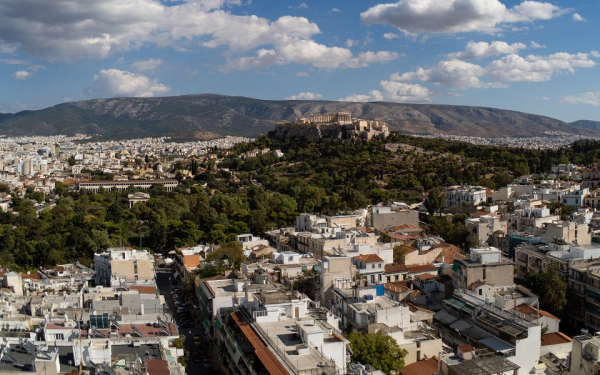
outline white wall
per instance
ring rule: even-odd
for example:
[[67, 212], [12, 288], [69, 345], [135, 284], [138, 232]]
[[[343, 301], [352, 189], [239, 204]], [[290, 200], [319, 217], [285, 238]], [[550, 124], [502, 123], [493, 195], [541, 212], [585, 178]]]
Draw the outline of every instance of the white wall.
[[520, 367], [519, 373], [526, 374], [537, 364], [540, 356], [541, 348], [541, 326], [538, 325], [533, 327], [529, 328], [527, 338], [517, 341], [516, 346], [516, 355], [512, 357], [506, 358]]

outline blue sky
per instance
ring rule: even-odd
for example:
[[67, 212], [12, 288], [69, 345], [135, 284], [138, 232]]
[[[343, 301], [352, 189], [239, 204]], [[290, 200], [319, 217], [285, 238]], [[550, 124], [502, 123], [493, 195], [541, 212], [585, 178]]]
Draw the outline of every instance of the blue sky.
[[600, 121], [600, 29], [598, 25], [600, 2], [593, 0], [549, 1], [470, 0], [329, 1], [253, 0], [1, 0], [0, 8], [0, 113], [42, 108], [63, 102], [102, 97], [133, 96], [165, 96], [204, 93], [247, 96], [263, 99], [308, 99], [449, 104], [494, 107], [545, 115], [567, 121], [586, 119]]

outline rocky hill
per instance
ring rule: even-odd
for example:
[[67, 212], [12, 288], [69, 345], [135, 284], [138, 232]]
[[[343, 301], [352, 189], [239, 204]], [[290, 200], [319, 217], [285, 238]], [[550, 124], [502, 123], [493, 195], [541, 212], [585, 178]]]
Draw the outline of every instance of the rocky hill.
[[589, 134], [600, 135], [600, 130], [576, 126], [548, 117], [492, 108], [440, 105], [404, 104], [382, 102], [364, 103], [325, 101], [275, 101], [207, 94], [156, 98], [129, 98], [95, 99], [62, 104], [36, 111], [25, 111], [14, 114], [0, 114], [0, 134], [12, 136], [24, 135], [87, 134], [97, 134], [110, 139], [158, 136], [170, 136], [177, 139], [202, 139], [225, 135], [257, 136], [274, 129], [277, 121], [292, 121], [298, 117], [308, 117], [310, 113], [351, 112], [353, 117], [382, 120], [388, 123], [390, 129], [413, 134], [449, 134], [487, 137], [504, 136], [527, 136], [538, 135], [545, 131], [562, 131], [574, 134]]
[[600, 121], [583, 120], [579, 120], [570, 123], [568, 124], [575, 126], [589, 129], [600, 130]]

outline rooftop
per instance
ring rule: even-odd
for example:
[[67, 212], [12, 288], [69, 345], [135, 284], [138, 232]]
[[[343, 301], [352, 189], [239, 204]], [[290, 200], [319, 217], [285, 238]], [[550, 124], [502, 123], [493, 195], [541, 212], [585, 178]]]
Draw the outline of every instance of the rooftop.
[[433, 357], [428, 359], [411, 364], [404, 367], [400, 372], [401, 375], [428, 375], [435, 374], [438, 370], [438, 359], [435, 357]]
[[501, 356], [486, 356], [465, 361], [451, 367], [453, 375], [493, 375], [505, 373], [505, 372], [519, 370], [521, 367]]
[[556, 333], [552, 333], [541, 336], [541, 345], [543, 346], [554, 345], [573, 342], [572, 341], [572, 339], [563, 333], [561, 332], [554, 332]]

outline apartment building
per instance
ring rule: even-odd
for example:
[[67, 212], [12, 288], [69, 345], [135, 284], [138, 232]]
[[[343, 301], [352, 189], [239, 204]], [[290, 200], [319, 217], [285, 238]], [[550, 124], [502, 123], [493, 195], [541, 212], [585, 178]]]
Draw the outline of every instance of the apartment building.
[[540, 356], [541, 348], [541, 325], [522, 318], [516, 314], [512, 314], [464, 293], [456, 293], [450, 298], [443, 301], [442, 310], [435, 314], [436, 330], [443, 339], [444, 343], [454, 348], [469, 345], [480, 348], [485, 348], [496, 355], [504, 358], [514, 364], [524, 373], [528, 373], [536, 367]]
[[482, 285], [487, 285], [497, 287], [514, 285], [514, 262], [502, 257], [502, 253], [499, 249], [491, 247], [471, 249], [469, 258], [463, 259], [455, 259], [453, 267], [453, 283], [455, 288], [466, 289], [472, 289]]
[[448, 186], [445, 190], [446, 199], [445, 202], [445, 207], [450, 207], [466, 205], [472, 206], [476, 206], [487, 201], [487, 191], [484, 187], [467, 185]]
[[141, 285], [156, 286], [156, 277], [154, 265], [155, 261], [154, 256], [147, 251], [143, 250], [135, 250], [132, 248], [121, 247], [123, 248], [110, 248], [105, 252], [94, 255], [94, 264], [96, 275], [96, 285], [101, 285], [115, 287], [126, 285]]

